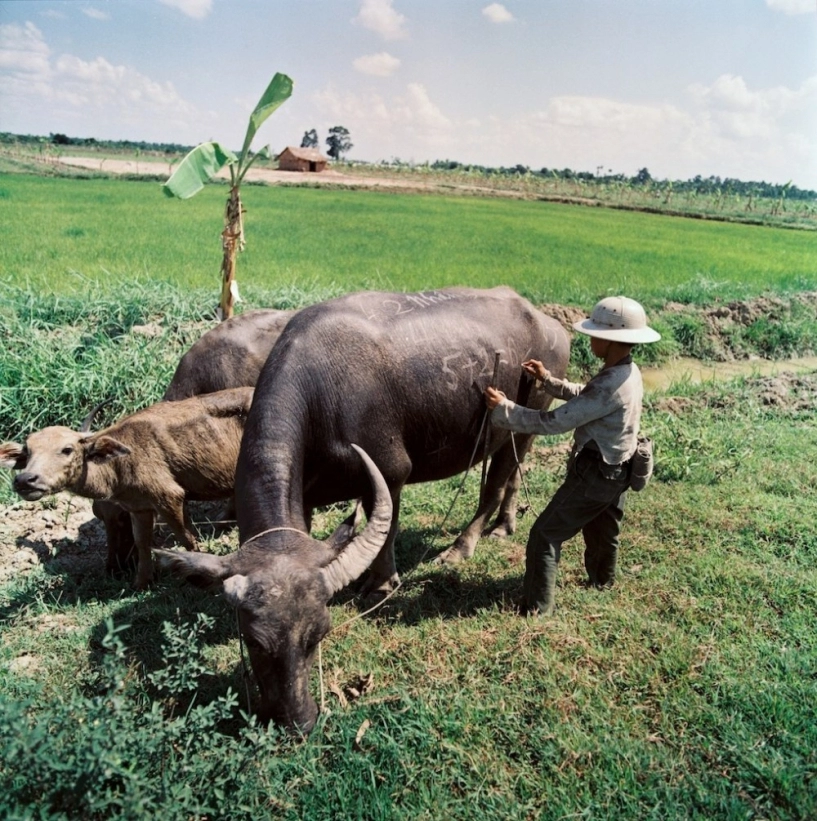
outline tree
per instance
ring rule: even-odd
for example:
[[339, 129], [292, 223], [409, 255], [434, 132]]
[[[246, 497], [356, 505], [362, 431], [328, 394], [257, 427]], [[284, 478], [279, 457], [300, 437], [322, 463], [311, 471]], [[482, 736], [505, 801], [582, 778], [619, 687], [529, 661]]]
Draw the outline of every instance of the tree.
[[317, 131], [314, 128], [304, 133], [301, 143], [301, 148], [317, 148], [319, 143]]
[[336, 160], [340, 160], [342, 155], [348, 152], [353, 146], [350, 140], [348, 129], [342, 126], [335, 126], [328, 130], [329, 135], [326, 140], [328, 147], [328, 155]]
[[638, 185], [644, 185], [652, 181], [651, 175], [646, 167], [639, 170], [636, 176], [631, 179], [631, 183]]
[[223, 259], [221, 269], [222, 284], [220, 306], [220, 318], [224, 321], [232, 316], [237, 293], [235, 277], [236, 253], [244, 247], [243, 212], [239, 194], [241, 183], [252, 164], [260, 157], [270, 158], [269, 145], [251, 155], [250, 146], [261, 124], [282, 104], [292, 95], [293, 82], [289, 77], [277, 72], [250, 116], [244, 143], [239, 156], [215, 141], [201, 143], [186, 155], [162, 188], [167, 196], [186, 199], [198, 193], [211, 178], [226, 165], [230, 171], [230, 191], [225, 212], [225, 227], [222, 233]]

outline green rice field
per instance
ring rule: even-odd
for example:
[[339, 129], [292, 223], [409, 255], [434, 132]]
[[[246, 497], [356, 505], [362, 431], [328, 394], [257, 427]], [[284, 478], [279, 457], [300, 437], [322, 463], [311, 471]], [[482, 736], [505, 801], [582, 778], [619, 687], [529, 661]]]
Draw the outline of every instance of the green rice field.
[[[669, 299], [688, 301], [750, 296], [769, 290], [784, 292], [812, 289], [817, 281], [817, 233], [537, 202], [345, 190], [244, 186], [246, 249], [239, 258], [237, 279], [243, 292], [251, 303], [262, 289], [340, 291], [367, 289], [419, 290], [461, 284], [482, 288], [505, 283], [535, 302], [560, 302], [587, 306], [605, 293], [630, 292], [650, 304]], [[0, 247], [0, 275], [8, 285], [58, 293], [115, 289], [119, 283], [143, 280], [170, 282], [184, 289], [217, 288], [221, 257], [220, 236], [227, 188], [211, 185], [191, 201], [166, 200], [156, 182], [61, 179], [0, 175], [0, 219], [14, 231]]]

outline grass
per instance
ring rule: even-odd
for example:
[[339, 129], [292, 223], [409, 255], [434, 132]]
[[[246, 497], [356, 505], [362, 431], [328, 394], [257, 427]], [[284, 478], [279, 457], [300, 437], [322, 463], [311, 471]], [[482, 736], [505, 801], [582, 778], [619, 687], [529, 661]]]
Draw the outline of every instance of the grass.
[[[419, 290], [455, 284], [489, 287], [499, 283], [510, 285], [534, 301], [592, 305], [602, 294], [633, 292], [650, 305], [662, 299], [701, 303], [719, 299], [744, 298], [767, 291], [796, 292], [816, 287], [817, 234], [546, 203], [381, 193], [248, 186], [245, 191], [247, 249], [239, 259], [238, 278], [242, 293], [251, 301], [268, 289], [334, 290], [384, 289]], [[164, 199], [156, 183], [109, 180], [48, 179], [7, 174], [0, 177], [0, 216], [15, 227], [14, 238], [0, 249], [0, 266], [6, 282], [16, 286], [61, 294], [115, 291], [122, 283], [144, 279], [217, 292], [225, 187], [211, 185], [189, 202]]]
[[[527, 532], [560, 481], [563, 460], [541, 439], [530, 457], [523, 502], [530, 505], [512, 539], [481, 541], [474, 559], [456, 568], [437, 568], [427, 560], [450, 542], [476, 505], [479, 472], [473, 470], [442, 533], [440, 525], [463, 478], [406, 489], [396, 559], [405, 584], [381, 611], [360, 620], [351, 591], [338, 595], [311, 688], [326, 704], [313, 736], [301, 743], [246, 718], [247, 694], [233, 613], [222, 598], [165, 578], [143, 594], [101, 573], [58, 570], [50, 560], [0, 583], [0, 816], [11, 819], [256, 819], [564, 819], [811, 819], [817, 815], [817, 642], [815, 638], [817, 527], [817, 381], [813, 373], [776, 391], [757, 377], [702, 387], [683, 382], [647, 400], [643, 425], [657, 445], [654, 483], [628, 501], [617, 586], [604, 593], [584, 588], [579, 541], [564, 546], [556, 617], [548, 622], [520, 619], [511, 606], [520, 586]], [[598, 295], [619, 289], [645, 296], [670, 354], [704, 350], [708, 325], [692, 308], [758, 294], [814, 290], [814, 238], [810, 234], [545, 204], [252, 187], [247, 190], [249, 248], [239, 263], [239, 279], [251, 305], [293, 307], [360, 287], [432, 288], [450, 282], [512, 285], [538, 302], [592, 303]], [[0, 249], [6, 296], [0, 315], [0, 436], [14, 438], [46, 422], [76, 425], [92, 404], [114, 392], [107, 419], [159, 398], [181, 353], [208, 324], [217, 293], [218, 235], [225, 190], [213, 187], [189, 203], [167, 202], [147, 183], [0, 177], [0, 212], [25, 228]], [[815, 318], [799, 302], [787, 313], [734, 332], [743, 351], [779, 351], [814, 339]], [[344, 511], [331, 507], [315, 520], [317, 536], [325, 536]], [[211, 553], [235, 549], [235, 534], [204, 544]], [[580, 343], [573, 360], [577, 369], [590, 360]], [[687, 303], [687, 312], [659, 310], [672, 300]], [[27, 503], [34, 516], [54, 503]]]
[[[651, 396], [644, 419], [659, 452], [656, 479], [645, 492], [629, 499], [618, 586], [602, 594], [582, 587], [581, 546], [571, 541], [563, 552], [557, 617], [547, 623], [518, 618], [511, 609], [522, 573], [524, 542], [534, 514], [525, 514], [513, 539], [481, 542], [474, 560], [453, 570], [419, 562], [428, 543], [445, 546], [435, 530], [459, 480], [408, 489], [397, 561], [406, 585], [378, 614], [344, 625], [357, 611], [347, 594], [332, 607], [336, 630], [323, 642], [322, 663], [327, 709], [310, 739], [302, 744], [244, 722], [234, 703], [245, 698], [233, 615], [221, 599], [165, 579], [148, 593], [134, 594], [102, 576], [50, 575], [46, 568], [6, 585], [1, 599], [5, 620], [0, 664], [28, 655], [37, 660], [36, 673], [4, 673], [0, 689], [4, 704], [0, 735], [5, 764], [0, 773], [7, 817], [22, 817], [34, 795], [48, 817], [134, 817], [138, 806], [167, 818], [410, 818], [744, 818], [809, 819], [817, 812], [817, 732], [812, 706], [817, 698], [817, 643], [815, 636], [817, 521], [814, 407], [799, 410], [763, 405], [761, 384], [751, 378], [719, 386], [681, 386], [669, 394], [688, 403], [681, 415], [662, 410], [665, 396]], [[533, 510], [540, 510], [559, 479], [541, 439], [527, 476]], [[472, 475], [447, 527], [453, 532], [465, 521], [479, 489]], [[326, 532], [341, 512], [329, 511], [317, 526]], [[688, 461], [689, 442], [704, 442]], [[321, 690], [317, 667], [311, 688]]]

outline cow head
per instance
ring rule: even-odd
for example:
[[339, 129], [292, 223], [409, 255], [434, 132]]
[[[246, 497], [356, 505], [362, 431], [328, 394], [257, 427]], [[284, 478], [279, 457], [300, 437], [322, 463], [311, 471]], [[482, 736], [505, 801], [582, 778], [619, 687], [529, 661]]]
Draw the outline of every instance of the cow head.
[[372, 513], [364, 530], [338, 552], [335, 540], [321, 542], [291, 529], [277, 529], [245, 544], [235, 553], [224, 557], [155, 549], [159, 564], [197, 584], [207, 586], [219, 583], [228, 601], [237, 609], [241, 634], [246, 645], [261, 697], [260, 718], [272, 720], [296, 732], [309, 733], [317, 720], [318, 708], [309, 690], [309, 674], [318, 645], [332, 627], [327, 603], [333, 595], [361, 575], [384, 545], [391, 525], [392, 501], [388, 488], [380, 472], [366, 453], [353, 444], [366, 466], [374, 491]]
[[47, 495], [74, 488], [83, 476], [88, 462], [100, 463], [130, 452], [128, 448], [113, 437], [102, 434], [90, 434], [60, 426], [52, 426], [31, 434], [24, 445], [12, 442], [0, 444], [0, 466], [20, 471], [13, 480], [13, 489], [26, 501], [35, 501]]

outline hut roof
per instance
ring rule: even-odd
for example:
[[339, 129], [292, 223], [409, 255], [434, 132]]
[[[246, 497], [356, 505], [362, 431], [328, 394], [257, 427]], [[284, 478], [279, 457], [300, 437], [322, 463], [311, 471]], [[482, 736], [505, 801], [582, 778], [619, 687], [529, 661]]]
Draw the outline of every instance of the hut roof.
[[315, 148], [310, 148], [287, 146], [281, 153], [289, 152], [293, 157], [313, 162], [327, 162], [327, 157], [321, 154], [319, 150]]

